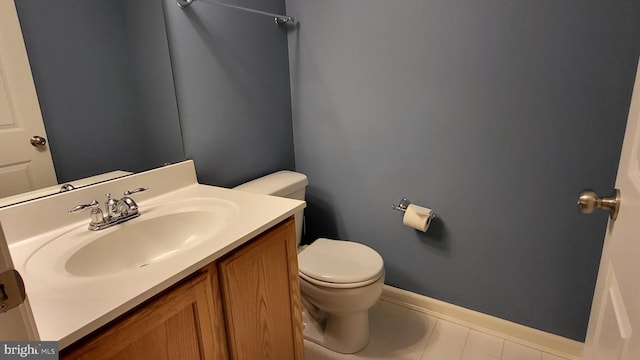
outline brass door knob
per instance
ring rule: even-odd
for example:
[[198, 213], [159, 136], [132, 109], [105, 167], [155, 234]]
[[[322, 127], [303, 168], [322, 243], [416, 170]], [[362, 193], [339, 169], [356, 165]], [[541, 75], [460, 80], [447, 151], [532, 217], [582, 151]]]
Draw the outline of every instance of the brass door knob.
[[594, 191], [588, 189], [581, 192], [577, 203], [581, 213], [586, 214], [590, 214], [597, 208], [609, 211], [610, 219], [612, 220], [616, 220], [618, 214], [621, 201], [620, 189], [614, 189], [614, 194], [609, 197], [600, 198]]
[[46, 139], [43, 137], [39, 136], [35, 135], [37, 136], [33, 136], [30, 140], [31, 145], [35, 147], [43, 147], [46, 143]]

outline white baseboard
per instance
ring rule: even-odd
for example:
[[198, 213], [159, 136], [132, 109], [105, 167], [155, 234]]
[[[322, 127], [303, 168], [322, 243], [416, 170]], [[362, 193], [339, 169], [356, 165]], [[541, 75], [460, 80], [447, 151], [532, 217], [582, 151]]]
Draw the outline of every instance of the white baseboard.
[[545, 352], [572, 360], [580, 360], [584, 344], [580, 342], [542, 331], [528, 327], [492, 316], [404, 290], [385, 285], [380, 299], [444, 319], [489, 334]]

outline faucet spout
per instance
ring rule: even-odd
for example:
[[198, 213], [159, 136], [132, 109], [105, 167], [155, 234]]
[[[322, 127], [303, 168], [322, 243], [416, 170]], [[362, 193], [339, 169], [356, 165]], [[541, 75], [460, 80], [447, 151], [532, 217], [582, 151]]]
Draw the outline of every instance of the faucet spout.
[[137, 203], [131, 198], [129, 197], [123, 197], [119, 202], [119, 210], [121, 214], [125, 215], [129, 215], [138, 213], [138, 207]]

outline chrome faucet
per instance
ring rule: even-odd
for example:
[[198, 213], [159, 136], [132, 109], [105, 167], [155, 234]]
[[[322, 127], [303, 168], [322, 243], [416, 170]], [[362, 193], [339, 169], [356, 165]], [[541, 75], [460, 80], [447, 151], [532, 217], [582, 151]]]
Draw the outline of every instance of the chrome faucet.
[[137, 217], [140, 215], [138, 205], [129, 195], [147, 190], [149, 188], [138, 188], [133, 190], [128, 190], [124, 192], [124, 196], [120, 200], [112, 198], [110, 193], [106, 194], [107, 199], [105, 203], [105, 210], [100, 209], [100, 203], [95, 199], [91, 203], [78, 205], [69, 210], [70, 214], [87, 209], [91, 209], [90, 214], [91, 220], [88, 228], [92, 231], [102, 230], [111, 226], [122, 223]]
[[59, 191], [60, 193], [70, 191], [75, 189], [77, 188], [70, 183], [66, 183], [62, 185]]

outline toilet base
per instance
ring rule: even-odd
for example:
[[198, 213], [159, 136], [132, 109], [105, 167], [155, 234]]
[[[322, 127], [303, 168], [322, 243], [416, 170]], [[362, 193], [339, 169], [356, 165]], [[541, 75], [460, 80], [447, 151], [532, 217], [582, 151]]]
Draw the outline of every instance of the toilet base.
[[363, 349], [368, 344], [369, 338], [369, 317], [368, 310], [349, 314], [348, 316], [332, 315], [328, 315], [323, 319], [316, 319], [312, 317], [306, 309], [303, 312], [304, 338], [333, 351], [346, 354], [350, 354], [355, 353]]

